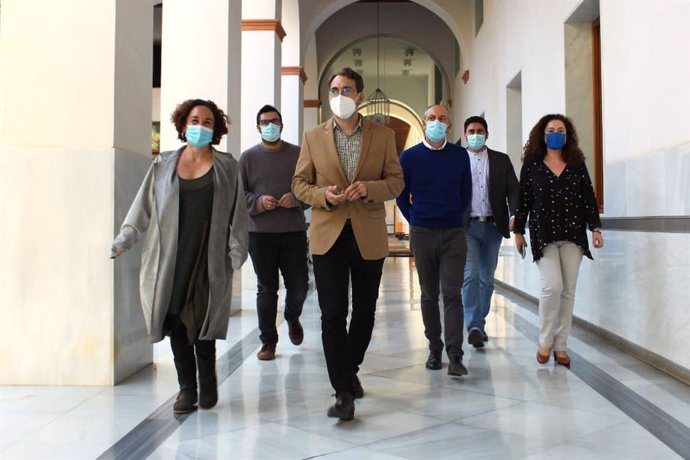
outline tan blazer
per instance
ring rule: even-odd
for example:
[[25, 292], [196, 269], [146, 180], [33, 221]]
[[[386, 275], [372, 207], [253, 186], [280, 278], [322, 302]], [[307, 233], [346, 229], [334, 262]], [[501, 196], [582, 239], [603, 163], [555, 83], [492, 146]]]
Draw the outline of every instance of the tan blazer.
[[388, 239], [386, 226], [384, 202], [396, 198], [403, 189], [403, 176], [395, 146], [394, 131], [363, 119], [361, 149], [353, 180], [365, 183], [368, 193], [365, 199], [352, 202], [346, 202], [334, 207], [325, 202], [325, 188], [334, 184], [344, 191], [349, 185], [336, 148], [333, 130], [333, 118], [304, 134], [300, 153], [292, 183], [293, 192], [299, 200], [312, 206], [310, 233], [310, 251], [316, 255], [322, 255], [329, 251], [342, 231], [349, 216], [361, 256], [367, 260], [378, 260], [388, 255]]

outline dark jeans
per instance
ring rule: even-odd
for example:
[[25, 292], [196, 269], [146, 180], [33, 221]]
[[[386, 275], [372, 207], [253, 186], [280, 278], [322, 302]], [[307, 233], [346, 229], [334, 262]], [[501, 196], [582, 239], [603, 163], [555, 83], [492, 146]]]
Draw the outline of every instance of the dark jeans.
[[[372, 260], [364, 260], [359, 251], [351, 226], [346, 225], [331, 249], [325, 255], [313, 255], [314, 272], [319, 303], [321, 308], [322, 340], [330, 381], [336, 392], [345, 391], [352, 391], [352, 384], [370, 342], [374, 324], [376, 305], [384, 259]], [[352, 279], [352, 314], [348, 330], [347, 325], [349, 280]]]
[[265, 233], [249, 232], [249, 251], [257, 278], [257, 311], [261, 342], [273, 344], [278, 343], [278, 333], [276, 327], [276, 317], [278, 304], [279, 272], [282, 274], [286, 291], [284, 314], [284, 319], [288, 321], [300, 318], [308, 291], [307, 238], [305, 232]]
[[203, 359], [215, 358], [215, 340], [196, 340], [190, 345], [185, 326], [180, 319], [179, 315], [167, 314], [165, 322], [170, 334], [170, 341], [173, 354], [175, 361], [182, 363], [196, 362], [194, 353], [195, 349], [198, 356]]
[[448, 356], [462, 356], [463, 326], [463, 311], [461, 291], [467, 249], [464, 231], [462, 227], [455, 228], [435, 229], [412, 226], [410, 240], [421, 289], [421, 308], [426, 337], [429, 341], [429, 350], [443, 350], [439, 305], [439, 291], [442, 295], [444, 308], [444, 334]]

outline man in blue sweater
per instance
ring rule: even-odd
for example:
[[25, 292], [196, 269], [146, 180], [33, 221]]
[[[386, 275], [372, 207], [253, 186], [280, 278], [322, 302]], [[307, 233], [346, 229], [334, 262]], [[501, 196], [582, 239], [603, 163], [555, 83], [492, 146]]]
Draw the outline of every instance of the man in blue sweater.
[[460, 290], [463, 284], [463, 275], [467, 249], [463, 224], [463, 217], [467, 207], [471, 203], [472, 181], [469, 159], [465, 149], [445, 140], [452, 124], [448, 109], [440, 105], [434, 105], [425, 110], [423, 122], [425, 137], [423, 142], [404, 151], [400, 157], [404, 177], [405, 187], [397, 199], [397, 205], [410, 224], [410, 241], [421, 288], [421, 310], [430, 352], [426, 365], [426, 369], [437, 370], [442, 368], [443, 341], [439, 307], [439, 291], [443, 294], [444, 317], [444, 334], [446, 350], [449, 359], [448, 374], [454, 376], [467, 375], [467, 370], [462, 363], [463, 321], [463, 309]]

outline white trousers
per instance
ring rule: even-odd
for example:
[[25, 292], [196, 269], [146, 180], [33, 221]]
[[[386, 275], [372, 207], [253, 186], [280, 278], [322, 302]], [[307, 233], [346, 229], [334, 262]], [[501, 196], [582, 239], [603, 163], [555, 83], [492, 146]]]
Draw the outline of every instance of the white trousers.
[[572, 242], [566, 241], [560, 241], [546, 245], [543, 250], [543, 257], [536, 262], [539, 270], [541, 282], [541, 291], [539, 303], [540, 331], [540, 346], [557, 351], [565, 351], [568, 337], [571, 330], [576, 285], [579, 268], [583, 254], [582, 249]]

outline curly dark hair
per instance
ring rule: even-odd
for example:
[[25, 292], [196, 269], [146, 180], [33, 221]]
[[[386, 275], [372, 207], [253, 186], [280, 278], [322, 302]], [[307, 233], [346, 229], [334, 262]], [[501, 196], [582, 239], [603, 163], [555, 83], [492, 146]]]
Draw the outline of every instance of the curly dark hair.
[[184, 134], [188, 116], [193, 109], [198, 106], [205, 106], [213, 113], [214, 119], [213, 135], [211, 144], [215, 145], [219, 144], [222, 137], [228, 133], [228, 127], [230, 120], [222, 110], [213, 102], [209, 100], [195, 99], [190, 99], [179, 104], [171, 115], [171, 121], [175, 126], [178, 133], [178, 139], [184, 142], [187, 140]]
[[522, 158], [523, 162], [534, 161], [541, 161], [545, 158], [547, 151], [546, 144], [544, 139], [546, 126], [553, 120], [559, 120], [564, 123], [566, 130], [566, 141], [562, 151], [562, 156], [564, 161], [569, 164], [579, 164], [584, 163], [584, 155], [578, 144], [579, 140], [576, 130], [570, 119], [561, 114], [549, 114], [542, 117], [532, 129], [523, 150], [523, 154]]

